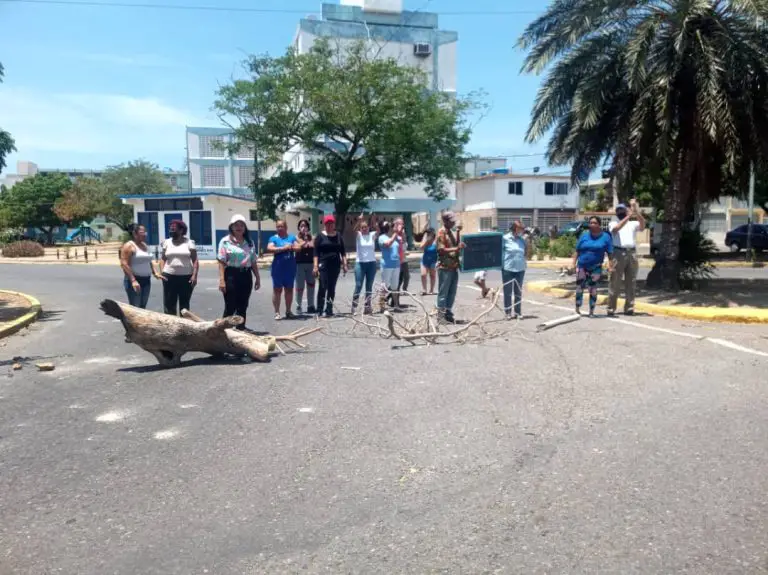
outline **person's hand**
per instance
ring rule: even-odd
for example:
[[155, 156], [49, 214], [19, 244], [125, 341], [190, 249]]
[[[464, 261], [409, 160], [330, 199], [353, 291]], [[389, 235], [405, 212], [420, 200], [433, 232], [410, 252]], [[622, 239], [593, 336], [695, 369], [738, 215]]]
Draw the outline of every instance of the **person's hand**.
[[456, 227], [457, 232], [458, 231], [462, 231], [463, 230], [463, 226], [462, 224], [458, 224]]
[[189, 282], [193, 287], [196, 286], [197, 282], [197, 276], [193, 274], [190, 278]]
[[348, 267], [346, 263], [342, 266], [343, 273], [345, 276], [348, 272]]
[[162, 281], [167, 281], [167, 279], [164, 275], [155, 273], [157, 274], [154, 274], [155, 278]]
[[260, 289], [261, 285], [261, 283], [260, 276], [255, 276], [254, 281], [254, 291], [258, 291]]
[[459, 249], [465, 249], [466, 247], [465, 243], [464, 242], [460, 242], [458, 246]]
[[219, 283], [219, 290], [224, 294], [226, 294], [226, 284], [224, 280], [220, 280]]
[[141, 289], [140, 285], [136, 279], [135, 279], [131, 281], [131, 286], [135, 293], [139, 293], [141, 290]]
[[315, 278], [319, 277], [319, 269], [318, 267], [314, 267], [313, 270], [313, 275]]

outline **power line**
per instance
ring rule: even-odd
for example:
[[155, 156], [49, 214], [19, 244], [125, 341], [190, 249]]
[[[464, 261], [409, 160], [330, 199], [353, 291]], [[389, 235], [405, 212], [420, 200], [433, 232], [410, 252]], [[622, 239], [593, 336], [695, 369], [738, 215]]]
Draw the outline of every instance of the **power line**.
[[[99, 2], [91, 0], [0, 0], [3, 3], [50, 5], [81, 7], [157, 9], [185, 11], [234, 12], [246, 13], [301, 14], [319, 13], [319, 10], [305, 9], [264, 8], [225, 6], [179, 4], [151, 3], [105, 2]], [[442, 16], [501, 16], [524, 15], [539, 15], [541, 11], [522, 10], [470, 11], [445, 11], [437, 13]]]

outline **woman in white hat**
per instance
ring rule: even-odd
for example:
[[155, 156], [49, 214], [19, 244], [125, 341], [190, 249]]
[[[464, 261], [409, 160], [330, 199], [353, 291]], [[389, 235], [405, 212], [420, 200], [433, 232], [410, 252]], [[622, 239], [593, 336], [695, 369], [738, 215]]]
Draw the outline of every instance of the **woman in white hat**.
[[[250, 297], [252, 291], [260, 289], [260, 277], [258, 267], [258, 255], [253, 241], [251, 240], [244, 216], [236, 214], [231, 217], [229, 228], [229, 234], [221, 240], [218, 247], [219, 275], [219, 289], [223, 293], [225, 305], [224, 317], [235, 315], [241, 316], [245, 320]], [[245, 322], [238, 329], [245, 329]]]

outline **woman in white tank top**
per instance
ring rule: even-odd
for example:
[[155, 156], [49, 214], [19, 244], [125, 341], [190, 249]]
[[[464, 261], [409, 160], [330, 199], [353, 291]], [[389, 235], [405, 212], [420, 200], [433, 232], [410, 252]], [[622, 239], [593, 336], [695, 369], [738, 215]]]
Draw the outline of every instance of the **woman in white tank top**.
[[144, 309], [147, 305], [151, 288], [151, 276], [160, 277], [159, 273], [154, 269], [152, 256], [146, 243], [146, 231], [143, 225], [132, 225], [128, 227], [133, 238], [122, 246], [120, 254], [120, 264], [124, 274], [124, 288], [128, 298], [129, 304]]

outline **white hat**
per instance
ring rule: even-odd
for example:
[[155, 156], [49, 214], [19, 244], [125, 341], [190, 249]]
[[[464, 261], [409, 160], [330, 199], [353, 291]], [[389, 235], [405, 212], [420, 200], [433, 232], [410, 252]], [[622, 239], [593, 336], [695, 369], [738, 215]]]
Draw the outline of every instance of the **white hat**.
[[230, 226], [231, 226], [237, 222], [242, 222], [243, 224], [247, 224], [247, 222], [244, 216], [240, 214], [234, 214], [231, 219], [229, 225]]

